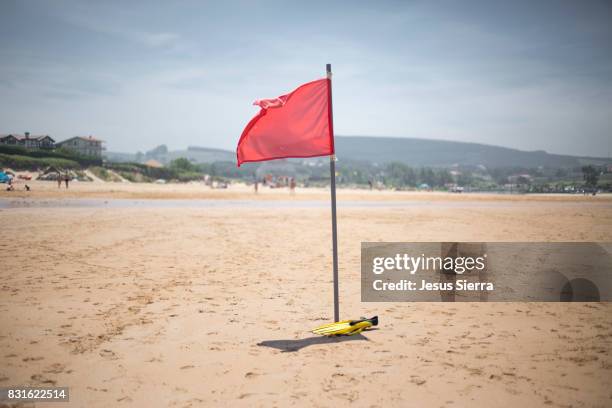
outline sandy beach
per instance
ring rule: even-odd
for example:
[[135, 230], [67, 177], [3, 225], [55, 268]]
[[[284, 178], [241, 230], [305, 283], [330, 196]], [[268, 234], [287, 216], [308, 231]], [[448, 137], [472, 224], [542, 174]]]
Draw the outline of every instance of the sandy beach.
[[[612, 241], [612, 198], [608, 196], [516, 196], [339, 190], [339, 229], [341, 317], [350, 318], [379, 314], [380, 328], [352, 337], [332, 339], [310, 335], [309, 330], [332, 319], [330, 211], [326, 207], [327, 189], [300, 190], [292, 197], [287, 190], [263, 190], [256, 197], [247, 186], [215, 191], [201, 185], [145, 185], [114, 183], [73, 183], [67, 191], [52, 183], [34, 182], [32, 192], [0, 192], [1, 251], [3, 260], [0, 305], [0, 385], [50, 385], [70, 387], [70, 404], [36, 404], [40, 406], [100, 407], [117, 406], [184, 407], [213, 406], [342, 406], [387, 407], [392, 406], [477, 407], [499, 406], [604, 407], [612, 405], [612, 305], [605, 303], [360, 303], [360, 242], [374, 241]], [[63, 205], [65, 199], [90, 199], [265, 200], [265, 207], [184, 205], [121, 207]], [[378, 206], [342, 206], [343, 201], [383, 202]], [[300, 205], [300, 200], [321, 201], [321, 206]], [[295, 203], [275, 206], [276, 201]], [[37, 206], [47, 199], [52, 205]]]
[[[155, 199], [170, 200], [174, 199], [207, 200], [290, 200], [294, 201], [323, 200], [328, 201], [330, 197], [329, 188], [296, 188], [296, 194], [290, 194], [287, 188], [272, 189], [261, 186], [255, 195], [252, 186], [239, 183], [232, 184], [229, 189], [213, 189], [200, 182], [159, 184], [147, 183], [93, 182], [71, 182], [67, 190], [64, 185], [60, 189], [55, 182], [15, 180], [15, 192], [0, 191], [0, 198], [8, 200], [49, 199]], [[596, 196], [584, 196], [580, 194], [506, 194], [484, 193], [454, 194], [443, 192], [414, 191], [370, 190], [366, 188], [340, 188], [337, 196], [347, 202], [352, 200], [394, 202], [400, 201], [415, 202], [431, 201], [454, 202], [473, 201], [484, 202], [548, 202], [555, 201], [583, 203], [591, 202], [612, 204], [612, 194], [600, 194]], [[32, 191], [25, 191], [26, 184], [31, 187]], [[23, 172], [29, 174], [36, 176], [32, 173]]]

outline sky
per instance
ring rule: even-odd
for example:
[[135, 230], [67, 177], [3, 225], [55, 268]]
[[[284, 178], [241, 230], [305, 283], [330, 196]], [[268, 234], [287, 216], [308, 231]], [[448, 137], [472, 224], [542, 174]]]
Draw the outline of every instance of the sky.
[[244, 125], [259, 111], [251, 102], [284, 94], [305, 82], [325, 76], [325, 63], [333, 64], [334, 131], [338, 135], [412, 137], [483, 143], [527, 150], [545, 150], [552, 153], [608, 157], [612, 152], [612, 2], [584, 1], [326, 1], [158, 1], [54, 1], [4, 0], [0, 2], [0, 133], [49, 134], [58, 141], [77, 135], [93, 135], [104, 140], [107, 150], [125, 152], [145, 151], [163, 143], [173, 150], [193, 145], [234, 150]]

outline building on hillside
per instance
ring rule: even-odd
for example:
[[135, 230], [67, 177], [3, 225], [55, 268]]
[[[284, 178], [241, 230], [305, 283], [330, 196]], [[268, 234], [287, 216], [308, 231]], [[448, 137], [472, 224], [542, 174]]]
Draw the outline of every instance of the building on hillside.
[[19, 144], [19, 140], [16, 136], [12, 134], [7, 134], [9, 135], [0, 135], [0, 144], [7, 145], [12, 145], [14, 146]]
[[31, 135], [26, 131], [24, 135], [12, 134], [0, 135], [0, 144], [6, 145], [19, 146], [24, 147], [28, 149], [51, 149], [55, 147], [55, 140], [48, 135]]
[[100, 158], [104, 149], [102, 145], [102, 140], [97, 139], [91, 136], [86, 137], [76, 136], [63, 141], [56, 144], [57, 147], [72, 151], [78, 154], [85, 156], [89, 156], [96, 157]]

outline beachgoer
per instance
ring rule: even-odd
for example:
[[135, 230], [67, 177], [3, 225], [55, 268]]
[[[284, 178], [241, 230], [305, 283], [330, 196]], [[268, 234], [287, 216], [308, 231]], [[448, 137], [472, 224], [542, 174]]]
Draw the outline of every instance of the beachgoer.
[[26, 191], [30, 191], [30, 189], [29, 185], [25, 184], [25, 189]]
[[61, 174], [58, 170], [57, 174], [57, 178], [58, 188], [61, 188], [61, 183], [62, 179]]
[[67, 190], [69, 186], [70, 177], [68, 173], [66, 173], [65, 180], [65, 184]]

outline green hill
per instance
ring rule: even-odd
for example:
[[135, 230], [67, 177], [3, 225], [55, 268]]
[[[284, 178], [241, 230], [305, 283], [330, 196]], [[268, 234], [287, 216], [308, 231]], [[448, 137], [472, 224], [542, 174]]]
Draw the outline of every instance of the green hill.
[[[588, 164], [602, 165], [612, 163], [611, 159], [550, 154], [544, 151], [525, 151], [503, 147], [481, 144], [428, 139], [354, 136], [336, 136], [336, 155], [342, 160], [367, 162], [381, 164], [399, 162], [414, 167], [425, 166], [429, 167], [474, 166], [483, 165], [489, 168], [516, 167], [535, 168], [541, 166], [551, 168], [573, 168]], [[139, 158], [132, 154], [107, 152], [107, 157], [112, 161], [143, 161], [153, 158], [165, 164], [176, 158], [184, 157], [196, 163], [235, 162], [235, 151], [191, 146], [187, 149], [171, 151], [157, 148]]]
[[496, 146], [472, 143], [412, 138], [337, 136], [336, 141], [336, 149], [338, 157], [342, 159], [365, 161], [380, 163], [399, 162], [412, 166], [435, 166], [446, 167], [456, 165], [474, 166], [483, 165], [489, 168], [508, 167], [537, 167], [568, 168], [575, 167], [585, 164], [603, 164], [612, 162], [609, 158], [593, 158], [551, 154], [541, 151], [526, 151]]

